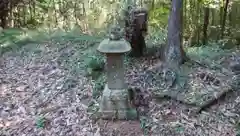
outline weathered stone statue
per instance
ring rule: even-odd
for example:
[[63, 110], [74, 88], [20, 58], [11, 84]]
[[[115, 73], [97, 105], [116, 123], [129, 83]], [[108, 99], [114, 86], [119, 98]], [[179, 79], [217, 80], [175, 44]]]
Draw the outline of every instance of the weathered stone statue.
[[131, 55], [132, 56], [138, 57], [143, 55], [144, 49], [146, 48], [145, 39], [146, 38], [144, 38], [147, 33], [147, 25], [148, 13], [146, 9], [141, 8], [137, 8], [130, 6], [129, 6], [125, 13], [125, 30], [126, 34], [125, 36], [126, 40], [130, 43], [132, 48]]
[[131, 48], [130, 44], [123, 38], [121, 38], [120, 29], [119, 27], [113, 27], [111, 30], [109, 38], [102, 41], [97, 50], [105, 54], [106, 54], [107, 60], [107, 83], [104, 88], [102, 97], [101, 98], [100, 109], [99, 111], [103, 119], [124, 119], [137, 118], [137, 114], [136, 109], [132, 108], [130, 103], [128, 90], [126, 85], [124, 81], [124, 61], [123, 63], [124, 57], [124, 53], [128, 52], [132, 49]]

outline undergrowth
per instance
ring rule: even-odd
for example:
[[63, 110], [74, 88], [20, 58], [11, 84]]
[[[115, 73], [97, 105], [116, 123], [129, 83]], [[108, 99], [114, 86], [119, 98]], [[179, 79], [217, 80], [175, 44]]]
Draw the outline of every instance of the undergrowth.
[[49, 38], [50, 37], [46, 34], [40, 31], [34, 30], [20, 29], [14, 28], [10, 28], [12, 29], [5, 29], [1, 32], [0, 33], [0, 55], [4, 54], [6, 52], [15, 50], [20, 48], [27, 44], [34, 43], [38, 43], [45, 40]]
[[70, 41], [75, 43], [83, 41], [90, 41], [93, 39], [101, 39], [102, 35], [101, 36], [97, 35], [95, 35], [92, 37], [86, 34], [84, 34], [76, 27], [69, 31], [65, 31], [61, 29], [54, 29], [50, 30], [45, 28], [32, 29], [22, 28], [14, 28], [4, 29], [0, 31], [0, 55], [10, 51], [15, 51], [28, 44], [34, 43], [38, 44], [45, 41], [49, 40], [62, 41]]
[[217, 69], [221, 69], [222, 66], [221, 65], [222, 61], [221, 63], [223, 57], [226, 57], [232, 54], [233, 51], [234, 53], [234, 49], [222, 49], [220, 44], [215, 43], [211, 43], [206, 46], [194, 47], [189, 47], [185, 49], [186, 53], [188, 56], [190, 58], [197, 61], [203, 65], [204, 65], [210, 68], [217, 70]]

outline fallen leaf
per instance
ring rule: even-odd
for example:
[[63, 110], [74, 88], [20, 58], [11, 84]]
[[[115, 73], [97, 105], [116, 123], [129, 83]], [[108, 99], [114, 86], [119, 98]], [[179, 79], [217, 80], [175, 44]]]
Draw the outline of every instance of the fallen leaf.
[[16, 91], [21, 92], [26, 91], [26, 88], [29, 86], [27, 85], [21, 85], [17, 87], [16, 90]]

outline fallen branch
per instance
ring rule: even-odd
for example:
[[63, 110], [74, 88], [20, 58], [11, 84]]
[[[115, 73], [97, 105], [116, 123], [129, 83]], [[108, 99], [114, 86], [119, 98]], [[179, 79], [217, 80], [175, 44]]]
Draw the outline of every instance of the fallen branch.
[[59, 90], [61, 91], [57, 91], [57, 92], [53, 94], [53, 96], [48, 98], [48, 99], [41, 103], [35, 106], [35, 108], [44, 107], [45, 106], [52, 101], [55, 97], [63, 92], [64, 91]]

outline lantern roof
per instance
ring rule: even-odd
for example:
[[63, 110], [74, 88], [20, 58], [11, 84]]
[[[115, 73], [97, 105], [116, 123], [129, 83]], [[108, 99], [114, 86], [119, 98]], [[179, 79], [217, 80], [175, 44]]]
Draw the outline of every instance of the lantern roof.
[[106, 53], [125, 53], [130, 51], [131, 49], [130, 43], [123, 38], [121, 36], [121, 28], [117, 26], [115, 26], [111, 28], [109, 38], [103, 40], [99, 45], [97, 49], [99, 52]]

